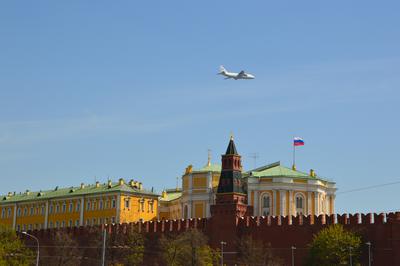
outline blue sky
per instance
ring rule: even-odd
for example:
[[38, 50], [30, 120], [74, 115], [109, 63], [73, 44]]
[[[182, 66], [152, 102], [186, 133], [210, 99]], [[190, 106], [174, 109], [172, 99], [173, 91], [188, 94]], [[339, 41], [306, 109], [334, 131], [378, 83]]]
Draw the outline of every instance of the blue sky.
[[[207, 149], [212, 149], [213, 161], [218, 162], [227, 145], [230, 132], [234, 132], [236, 143], [246, 169], [254, 167], [252, 153], [259, 153], [258, 166], [279, 160], [290, 167], [292, 152], [292, 136], [302, 136], [307, 144], [298, 150], [297, 162], [299, 170], [308, 171], [311, 167], [319, 174], [336, 181], [338, 187], [337, 212], [376, 211], [399, 209], [397, 192], [400, 184], [341, 195], [341, 191], [377, 184], [400, 181], [399, 135], [400, 33], [399, 3], [395, 1], [278, 1], [233, 2], [229, 1], [155, 1], [68, 1], [63, 3], [55, 1], [8, 1], [0, 4], [0, 192], [47, 189], [57, 186], [68, 186], [122, 177], [139, 179], [148, 188], [161, 189], [174, 186], [188, 164], [200, 167], [207, 162]], [[220, 64], [237, 71], [244, 69], [256, 75], [257, 79], [249, 81], [224, 80], [216, 74]]]

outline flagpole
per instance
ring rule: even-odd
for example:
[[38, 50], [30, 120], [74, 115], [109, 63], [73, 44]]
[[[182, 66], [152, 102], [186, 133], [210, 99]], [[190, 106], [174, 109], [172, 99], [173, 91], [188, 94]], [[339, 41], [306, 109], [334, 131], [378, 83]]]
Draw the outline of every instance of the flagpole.
[[293, 147], [293, 162], [292, 169], [295, 170], [296, 169], [295, 162], [295, 152], [296, 148], [295, 150], [296, 146], [294, 144], [294, 139], [293, 141], [293, 145], [292, 143]]

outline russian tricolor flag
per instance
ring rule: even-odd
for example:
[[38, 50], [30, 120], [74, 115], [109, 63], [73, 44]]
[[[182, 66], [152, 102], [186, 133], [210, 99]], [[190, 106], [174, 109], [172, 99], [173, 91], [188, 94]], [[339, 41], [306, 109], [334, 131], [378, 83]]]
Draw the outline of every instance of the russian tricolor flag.
[[304, 144], [304, 143], [303, 139], [298, 137], [294, 137], [294, 146], [303, 146]]

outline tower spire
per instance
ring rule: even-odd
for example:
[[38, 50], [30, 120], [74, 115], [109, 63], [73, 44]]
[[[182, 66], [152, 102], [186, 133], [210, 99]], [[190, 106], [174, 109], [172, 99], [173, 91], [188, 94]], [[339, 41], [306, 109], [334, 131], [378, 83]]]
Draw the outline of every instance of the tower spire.
[[207, 166], [211, 166], [211, 149], [208, 149], [208, 159]]

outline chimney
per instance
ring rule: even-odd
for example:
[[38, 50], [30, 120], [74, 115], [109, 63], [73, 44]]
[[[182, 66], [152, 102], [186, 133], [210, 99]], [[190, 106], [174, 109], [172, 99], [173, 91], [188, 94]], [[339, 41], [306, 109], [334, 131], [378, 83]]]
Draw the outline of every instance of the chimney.
[[80, 188], [80, 189], [84, 189], [85, 188], [85, 184], [83, 183], [81, 183]]

